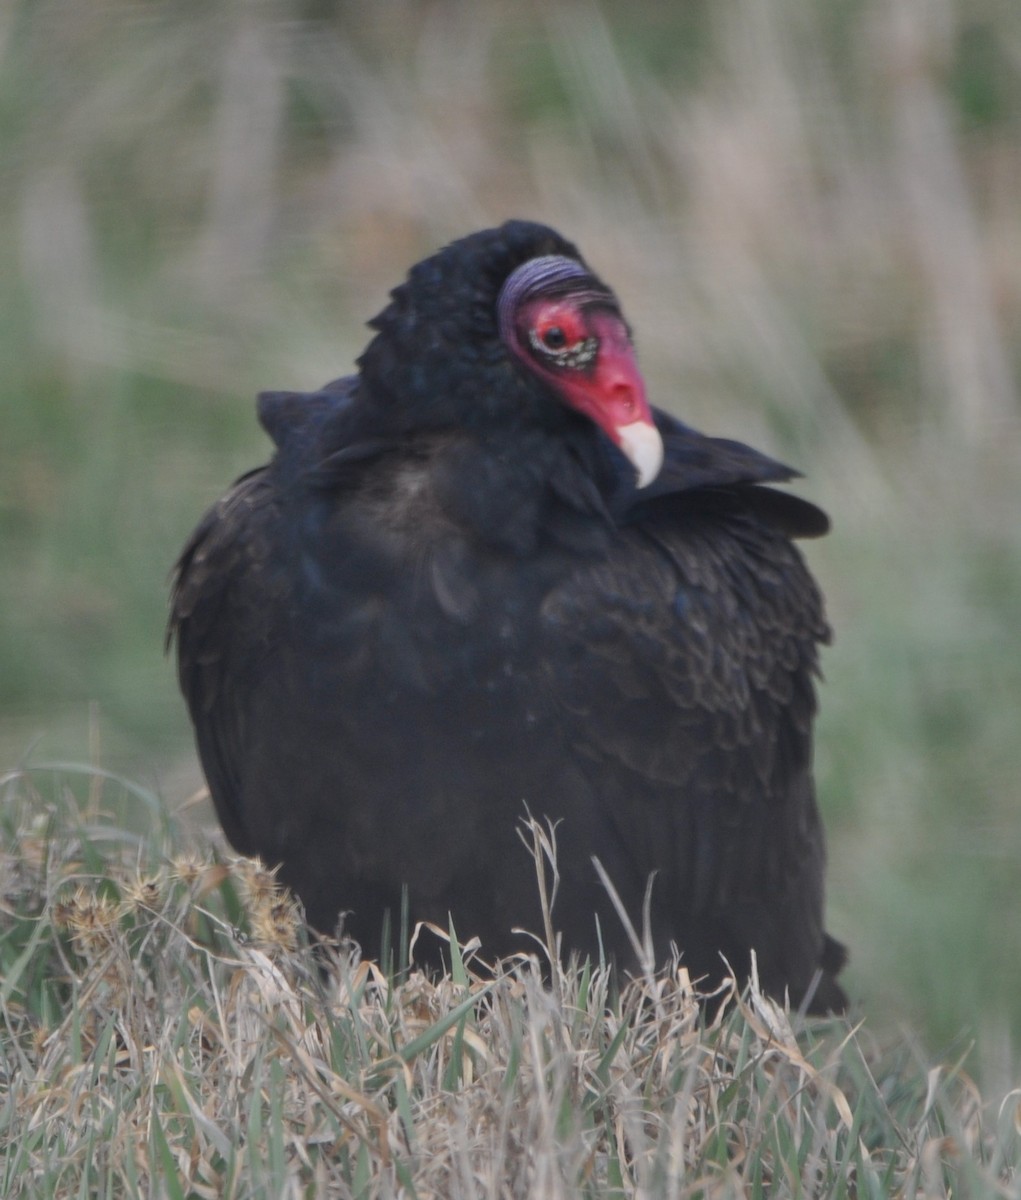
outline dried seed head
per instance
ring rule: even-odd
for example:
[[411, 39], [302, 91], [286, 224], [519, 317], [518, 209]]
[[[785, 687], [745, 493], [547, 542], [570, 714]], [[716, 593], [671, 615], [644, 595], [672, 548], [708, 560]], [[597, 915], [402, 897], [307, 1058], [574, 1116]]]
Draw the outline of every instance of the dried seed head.
[[123, 900], [125, 908], [132, 911], [141, 909], [151, 911], [161, 908], [167, 880], [162, 873], [147, 877], [137, 876], [123, 888]]
[[276, 868], [270, 869], [258, 858], [237, 858], [230, 864], [232, 872], [241, 886], [245, 898], [250, 905], [272, 903], [283, 891], [276, 875]]
[[186, 853], [172, 860], [170, 866], [171, 877], [190, 887], [194, 886], [203, 876], [208, 864], [193, 853]]
[[121, 902], [100, 894], [84, 886], [79, 886], [69, 895], [54, 903], [52, 910], [52, 919], [55, 926], [67, 930], [79, 948], [95, 952], [107, 948], [113, 941], [118, 923], [124, 911], [124, 907]]
[[297, 949], [299, 931], [301, 927], [301, 915], [297, 904], [287, 891], [280, 890], [273, 898], [252, 905], [249, 913], [253, 939], [269, 948], [288, 952]]

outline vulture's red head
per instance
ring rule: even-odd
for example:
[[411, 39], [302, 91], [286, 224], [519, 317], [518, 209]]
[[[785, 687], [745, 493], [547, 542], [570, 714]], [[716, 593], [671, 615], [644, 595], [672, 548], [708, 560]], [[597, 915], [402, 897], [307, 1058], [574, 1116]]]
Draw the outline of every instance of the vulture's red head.
[[528, 222], [512, 221], [454, 242], [412, 269], [407, 282], [393, 291], [391, 304], [370, 324], [379, 332], [360, 360], [363, 379], [400, 414], [406, 414], [406, 427], [462, 425], [484, 432], [531, 424], [556, 433], [578, 428], [578, 415], [603, 432], [634, 466], [639, 488], [648, 485], [660, 471], [664, 448], [645, 394], [628, 327], [613, 292], [589, 270], [573, 245], [549, 228]]
[[636, 361], [629, 330], [613, 293], [575, 259], [561, 255], [545, 255], [527, 260], [510, 274], [500, 292], [498, 303], [499, 328], [503, 342], [524, 367], [546, 383], [559, 400], [592, 420], [622, 451], [636, 469], [639, 488], [654, 480], [663, 462], [663, 444], [646, 399], [644, 383]]

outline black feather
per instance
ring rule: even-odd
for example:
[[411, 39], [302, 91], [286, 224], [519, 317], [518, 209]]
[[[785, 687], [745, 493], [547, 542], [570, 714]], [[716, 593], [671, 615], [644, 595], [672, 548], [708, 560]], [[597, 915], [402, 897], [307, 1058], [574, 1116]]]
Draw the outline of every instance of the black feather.
[[632, 948], [590, 861], [598, 856], [636, 925], [652, 873], [652, 941], [661, 960], [675, 942], [694, 976], [720, 977], [723, 956], [743, 974], [755, 949], [763, 986], [821, 1010], [844, 1006], [836, 979], [844, 951], [823, 929], [824, 845], [810, 771], [818, 645], [829, 637], [818, 590], [790, 538], [825, 533], [828, 521], [817, 507], [772, 487], [797, 473], [739, 443], [704, 436], [657, 412], [666, 458], [656, 481], [639, 492], [630, 465], [601, 432], [510, 359], [497, 327], [496, 298], [510, 271], [533, 256], [578, 253], [553, 231], [523, 221], [457, 242], [414, 268], [379, 318], [357, 374], [311, 394], [265, 393], [258, 412], [277, 449], [271, 464], [241, 479], [201, 522], [178, 562], [171, 617], [181, 679], [214, 803], [231, 842], [280, 866], [316, 926], [332, 932], [339, 916], [367, 953], [378, 954], [384, 908], [397, 914], [406, 885], [413, 920], [449, 921], [492, 956], [530, 946], [513, 928], [541, 929], [533, 870], [516, 834], [524, 809], [558, 820], [561, 884], [554, 920], [567, 949], [595, 955], [601, 945], [624, 967], [632, 965]]

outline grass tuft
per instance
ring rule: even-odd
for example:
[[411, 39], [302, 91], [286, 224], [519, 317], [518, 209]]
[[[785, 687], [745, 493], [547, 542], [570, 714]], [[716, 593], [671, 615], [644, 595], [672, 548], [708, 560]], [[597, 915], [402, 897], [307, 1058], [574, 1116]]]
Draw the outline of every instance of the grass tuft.
[[[384, 972], [349, 948], [310, 943], [293, 902], [261, 864], [220, 855], [216, 843], [198, 847], [154, 800], [143, 833], [122, 828], [123, 790], [82, 770], [73, 775], [20, 773], [6, 779], [0, 848], [0, 1188], [8, 1197], [309, 1195], [326, 1196], [715, 1196], [1006, 1195], [1015, 1182], [1020, 1146], [1016, 1097], [990, 1113], [960, 1064], [929, 1065], [908, 1045], [885, 1047], [843, 1021], [805, 1022], [751, 988], [709, 1020], [682, 967], [617, 985], [605, 967], [536, 953], [487, 968], [450, 930], [452, 971], [441, 977]], [[533, 849], [540, 867], [549, 848], [533, 823]]]

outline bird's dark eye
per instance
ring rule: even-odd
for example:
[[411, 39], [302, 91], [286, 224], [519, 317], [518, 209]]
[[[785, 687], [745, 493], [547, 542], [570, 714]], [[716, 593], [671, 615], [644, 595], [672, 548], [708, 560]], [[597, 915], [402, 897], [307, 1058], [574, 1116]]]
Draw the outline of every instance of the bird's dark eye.
[[534, 327], [529, 332], [529, 340], [533, 348], [545, 363], [556, 368], [581, 369], [587, 368], [595, 359], [599, 345], [598, 338], [593, 335], [580, 337], [572, 342], [567, 331], [558, 325], [551, 325], [540, 331]]

